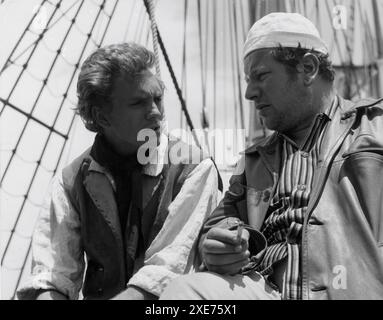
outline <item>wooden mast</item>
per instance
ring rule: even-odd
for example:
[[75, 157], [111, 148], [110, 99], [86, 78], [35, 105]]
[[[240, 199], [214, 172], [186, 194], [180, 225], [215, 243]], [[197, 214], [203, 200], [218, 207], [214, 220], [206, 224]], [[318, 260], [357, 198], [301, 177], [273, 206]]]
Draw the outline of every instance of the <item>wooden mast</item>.
[[379, 75], [379, 96], [383, 98], [383, 39], [382, 28], [380, 23], [379, 10], [378, 0], [372, 0], [372, 2], [374, 17], [376, 32], [376, 38], [378, 50], [378, 57], [376, 62], [377, 64]]

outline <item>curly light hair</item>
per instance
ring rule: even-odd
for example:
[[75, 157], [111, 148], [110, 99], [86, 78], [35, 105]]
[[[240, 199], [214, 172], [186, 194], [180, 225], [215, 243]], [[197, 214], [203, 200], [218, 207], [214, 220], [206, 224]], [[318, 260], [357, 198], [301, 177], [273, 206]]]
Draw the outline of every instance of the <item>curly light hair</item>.
[[133, 77], [144, 70], [152, 68], [154, 64], [155, 60], [154, 54], [142, 46], [135, 43], [120, 43], [106, 46], [98, 49], [94, 52], [84, 61], [78, 78], [77, 89], [78, 103], [75, 111], [80, 115], [87, 129], [94, 132], [100, 132], [101, 128], [94, 117], [93, 109], [96, 107], [111, 110], [111, 95], [113, 88], [114, 82], [119, 76], [123, 75]]
[[327, 54], [320, 53], [314, 50], [304, 49], [300, 45], [296, 48], [284, 47], [280, 46], [271, 50], [272, 56], [280, 63], [284, 64], [289, 74], [294, 75], [298, 73], [296, 67], [299, 63], [306, 53], [311, 53], [315, 55], [319, 61], [319, 75], [324, 79], [329, 82], [333, 82], [335, 78], [335, 70], [329, 58], [329, 55]]

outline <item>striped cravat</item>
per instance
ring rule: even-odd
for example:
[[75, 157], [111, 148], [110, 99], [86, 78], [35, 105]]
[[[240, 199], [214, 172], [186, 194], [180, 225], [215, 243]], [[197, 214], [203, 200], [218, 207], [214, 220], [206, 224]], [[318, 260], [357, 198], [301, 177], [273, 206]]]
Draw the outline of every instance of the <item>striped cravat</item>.
[[336, 102], [334, 102], [328, 111], [317, 116], [311, 129], [301, 148], [287, 137], [281, 134], [279, 135], [283, 138], [282, 155], [282, 163], [277, 187], [269, 208], [267, 216], [261, 229], [268, 242], [268, 247], [264, 257], [257, 269], [264, 275], [269, 275], [272, 271], [273, 264], [287, 257], [287, 265], [282, 292], [283, 299], [302, 299], [300, 254], [301, 246], [301, 238], [303, 223], [309, 200], [313, 181], [314, 171], [317, 165], [322, 140], [325, 126], [330, 119], [328, 115], [332, 116]]

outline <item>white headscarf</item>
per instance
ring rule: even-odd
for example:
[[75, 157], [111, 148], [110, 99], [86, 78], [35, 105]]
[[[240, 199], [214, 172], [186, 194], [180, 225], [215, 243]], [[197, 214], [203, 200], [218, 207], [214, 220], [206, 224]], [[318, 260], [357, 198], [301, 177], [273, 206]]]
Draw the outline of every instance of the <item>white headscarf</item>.
[[326, 54], [328, 53], [327, 45], [325, 43], [321, 38], [319, 32], [312, 22], [300, 14], [294, 13], [289, 13], [275, 12], [267, 15], [255, 22], [248, 33], [247, 39], [244, 46], [244, 58], [253, 51], [259, 49], [280, 47], [279, 46], [296, 48], [299, 44], [303, 49], [311, 49]]

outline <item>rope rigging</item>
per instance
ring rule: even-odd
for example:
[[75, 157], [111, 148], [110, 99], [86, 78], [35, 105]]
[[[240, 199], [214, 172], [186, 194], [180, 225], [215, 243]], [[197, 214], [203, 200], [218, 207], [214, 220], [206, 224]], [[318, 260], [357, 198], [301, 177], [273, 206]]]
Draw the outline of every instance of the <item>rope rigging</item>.
[[155, 10], [153, 0], [144, 0], [149, 16], [151, 22], [151, 26], [153, 41], [153, 49], [155, 57], [156, 63], [155, 62], [157, 75], [159, 78], [161, 77], [159, 59], [158, 44], [157, 25], [155, 17]]
[[202, 100], [201, 119], [201, 123], [204, 133], [205, 144], [208, 150], [209, 155], [210, 153], [210, 148], [208, 138], [209, 121], [208, 117], [208, 113], [206, 103], [206, 92], [207, 70], [207, 54], [208, 34], [209, 36], [208, 27], [209, 6], [209, 2], [206, 3], [207, 11], [205, 17], [205, 24], [206, 28], [205, 37], [205, 46], [203, 46], [202, 17], [202, 13], [201, 2], [202, 1], [198, 0], [197, 4], [198, 6], [198, 23], [200, 54], [201, 76], [201, 84]]
[[[113, 8], [110, 14], [105, 13], [104, 8], [106, 0], [99, 6], [97, 14], [89, 31], [88, 36], [82, 47], [82, 49], [66, 89], [52, 125], [48, 126], [32, 115], [34, 108], [37, 106], [38, 100], [49, 79], [49, 76], [57, 60], [57, 56], [62, 54], [62, 49], [69, 33], [72, 29], [76, 19], [72, 19], [71, 23], [52, 63], [39, 94], [30, 113], [26, 113], [21, 109], [9, 104], [9, 99], [14, 89], [12, 88], [8, 98], [0, 100], [4, 105], [2, 112], [8, 106], [28, 118], [22, 130], [19, 138], [15, 146], [12, 150], [12, 154], [6, 166], [1, 179], [1, 186], [6, 178], [10, 165], [17, 153], [21, 140], [26, 130], [28, 123], [32, 120], [49, 129], [49, 133], [46, 139], [38, 160], [35, 163], [35, 167], [20, 208], [10, 230], [10, 235], [6, 242], [4, 250], [2, 255], [1, 262], [2, 267], [9, 269], [17, 269], [21, 270], [17, 279], [12, 298], [13, 300], [16, 289], [18, 286], [30, 252], [31, 246], [31, 239], [30, 239], [28, 248], [22, 264], [21, 268], [16, 268], [10, 267], [5, 264], [9, 249], [15, 235], [20, 234], [17, 229], [21, 216], [28, 199], [30, 203], [29, 195], [33, 186], [39, 171], [42, 167], [42, 161], [47, 151], [47, 147], [51, 140], [52, 134], [60, 135], [63, 139], [63, 143], [54, 168], [51, 175], [54, 175], [60, 165], [67, 142], [76, 117], [74, 112], [68, 127], [65, 133], [61, 133], [55, 129], [56, 124], [63, 109], [64, 104], [68, 99], [69, 91], [75, 78], [76, 73], [92, 35], [98, 22], [102, 12], [109, 18], [97, 47], [101, 46], [104, 40], [110, 25], [111, 20], [114, 15], [119, 0], [115, 0]], [[19, 39], [11, 52], [15, 52], [22, 40]], [[14, 87], [16, 86], [27, 66], [27, 64], [17, 79]], [[82, 7], [83, 1], [74, 15], [77, 17]], [[55, 9], [50, 18], [48, 19], [47, 26], [57, 11]], [[49, 30], [48, 26], [42, 32], [39, 37], [40, 41], [43, 38], [40, 36]], [[56, 4], [56, 9], [60, 7], [61, 1]], [[12, 56], [11, 54], [6, 63], [9, 63]], [[28, 61], [30, 60], [34, 51], [29, 56]], [[21, 39], [25, 36], [26, 32], [21, 35]]]
[[[180, 101], [182, 110], [184, 113], [186, 120], [195, 142], [198, 147], [201, 147], [196, 134], [194, 130], [194, 126], [193, 124], [188, 110], [184, 99], [182, 95], [182, 92], [179, 86], [174, 72], [168, 55], [163, 42], [162, 39], [161, 35], [158, 29], [159, 28], [156, 28], [156, 32], [158, 40], [158, 43], [160, 47], [162, 52], [168, 69], [174, 86], [176, 90], [177, 95]], [[144, 0], [145, 6], [148, 13], [149, 15], [149, 8], [147, 2]]]
[[[216, 129], [217, 127], [217, 111], [216, 113], [217, 105], [217, 58], [218, 60], [217, 53], [217, 45], [218, 47], [217, 38], [217, 20], [215, 12], [217, 12], [217, 4], [216, 0], [213, 0], [213, 86], [213, 128]], [[216, 147], [215, 142], [214, 140], [212, 148], [213, 156], [214, 157], [215, 157]]]
[[[234, 88], [233, 86], [234, 104], [234, 125], [236, 129], [238, 126], [238, 100], [236, 99], [240, 94], [240, 92], [237, 92], [237, 86], [235, 85], [236, 75], [235, 51], [236, 49], [234, 48], [235, 44], [235, 40], [233, 23], [232, 15], [230, 13], [231, 11], [229, 10], [229, 34], [230, 40], [231, 64], [232, 81]], [[227, 0], [228, 6], [228, 8], [230, 8], [230, 1], [232, 0]]]
[[[186, 36], [187, 32], [188, 10], [188, 0], [184, 0], [184, 13], [183, 20], [184, 18], [183, 29], [183, 37], [182, 54], [182, 58], [181, 79], [181, 89], [182, 93], [185, 98], [186, 101], [187, 99], [187, 71], [186, 56], [187, 51]], [[181, 112], [180, 117], [180, 128], [183, 129], [184, 127], [184, 119]]]
[[[343, 52], [341, 46], [340, 48], [340, 43], [339, 38], [336, 28], [332, 28], [333, 35], [335, 40], [335, 43], [337, 47], [337, 50], [341, 60], [341, 65], [345, 65], [348, 66], [347, 71], [347, 75], [346, 79], [353, 79], [357, 89], [358, 94], [361, 90], [358, 80], [358, 78], [353, 67], [353, 61], [352, 50], [350, 47], [347, 34], [346, 34], [345, 30], [342, 29], [342, 34], [344, 38], [344, 40], [346, 44], [346, 53], [348, 56], [348, 64], [347, 62], [343, 55]], [[326, 0], [325, 3], [326, 3], [326, 7], [328, 14], [330, 17], [332, 16], [330, 7], [329, 0]], [[350, 88], [351, 86], [351, 81], [347, 81], [346, 85]], [[348, 94], [348, 98], [352, 98], [352, 95], [350, 91]], [[333, 7], [335, 5], [334, 1], [333, 3]]]
[[237, 14], [236, 5], [234, 0], [232, 0], [233, 23], [234, 29], [233, 31], [234, 35], [235, 43], [234, 41], [235, 51], [235, 55], [234, 59], [236, 63], [237, 82], [238, 88], [239, 111], [240, 113], [240, 128], [245, 128], [244, 111], [242, 93], [242, 84], [240, 62], [239, 62], [241, 58], [240, 56], [239, 49], [240, 51], [239, 46], [237, 24]]

